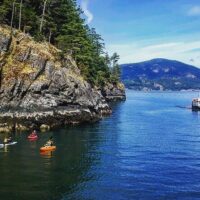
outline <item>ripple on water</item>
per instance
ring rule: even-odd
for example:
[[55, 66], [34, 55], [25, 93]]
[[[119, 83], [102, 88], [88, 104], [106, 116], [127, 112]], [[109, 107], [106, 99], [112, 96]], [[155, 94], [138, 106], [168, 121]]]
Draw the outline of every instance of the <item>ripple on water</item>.
[[[7, 148], [7, 153], [4, 149], [0, 149], [0, 173], [1, 177], [0, 186], [0, 199], [21, 199], [38, 200], [42, 199], [55, 200], [60, 199], [64, 200], [73, 199], [93, 199], [97, 200], [108, 199], [114, 200], [118, 199], [123, 200], [138, 199], [145, 200], [164, 200], [168, 199], [185, 200], [191, 200], [200, 199], [200, 134], [199, 130], [200, 126], [199, 115], [187, 109], [178, 108], [177, 105], [187, 106], [191, 103], [191, 99], [196, 96], [196, 93], [150, 93], [134, 92], [128, 91], [127, 96], [127, 101], [113, 105], [113, 115], [95, 124], [83, 125], [76, 127], [69, 127], [45, 133], [39, 135], [39, 140], [33, 143], [28, 142], [25, 136], [21, 135], [16, 135], [16, 139], [20, 142], [15, 146]], [[41, 154], [39, 149], [52, 134], [57, 147], [56, 152]], [[12, 190], [12, 194], [8, 193]]]

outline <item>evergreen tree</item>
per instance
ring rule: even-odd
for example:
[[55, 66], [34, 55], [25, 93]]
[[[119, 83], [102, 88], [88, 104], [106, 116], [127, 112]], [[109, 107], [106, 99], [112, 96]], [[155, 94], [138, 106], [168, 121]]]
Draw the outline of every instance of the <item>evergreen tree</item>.
[[111, 66], [112, 64], [111, 69], [111, 81], [116, 84], [116, 83], [120, 81], [121, 72], [120, 67], [118, 63], [119, 59], [120, 59], [119, 55], [116, 53], [115, 53], [111, 56], [110, 61], [111, 59]]
[[[119, 80], [120, 72], [118, 62], [119, 57], [116, 53], [110, 58], [105, 54], [104, 43], [100, 35], [96, 33], [95, 29], [85, 25], [85, 21], [81, 18], [82, 10], [77, 5], [75, 0], [0, 0], [0, 23], [10, 25], [12, 20], [12, 27], [20, 29], [34, 37], [36, 40], [43, 41], [43, 40], [47, 41], [61, 49], [65, 53], [70, 53], [76, 61], [84, 77], [92, 84], [102, 86], [109, 81], [113, 81], [115, 82]], [[108, 69], [112, 66], [112, 70]]]

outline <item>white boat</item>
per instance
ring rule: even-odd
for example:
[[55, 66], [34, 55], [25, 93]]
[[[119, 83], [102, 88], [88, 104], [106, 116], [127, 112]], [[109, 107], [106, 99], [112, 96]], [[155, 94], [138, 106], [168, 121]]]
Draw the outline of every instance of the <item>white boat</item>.
[[7, 146], [18, 144], [16, 143], [18, 142], [14, 141], [6, 144], [4, 145]]
[[192, 109], [195, 110], [200, 110], [200, 98], [194, 98], [192, 101]]

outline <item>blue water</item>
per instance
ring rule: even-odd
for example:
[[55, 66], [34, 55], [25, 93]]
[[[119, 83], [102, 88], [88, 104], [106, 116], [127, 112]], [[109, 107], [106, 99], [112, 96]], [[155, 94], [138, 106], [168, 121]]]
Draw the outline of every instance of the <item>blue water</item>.
[[[106, 199], [117, 200], [169, 200], [191, 200], [200, 199], [200, 113], [192, 111], [186, 108], [179, 108], [190, 106], [192, 98], [196, 97], [199, 94], [192, 92], [157, 92], [148, 93], [127, 91], [127, 101], [114, 104], [112, 116], [104, 119], [99, 123], [63, 128], [49, 132], [39, 134], [40, 138], [35, 142], [30, 142], [26, 140], [27, 133], [16, 134], [15, 138], [19, 143], [15, 146], [9, 147], [6, 149], [0, 149], [0, 199], [5, 200], [23, 199], [32, 200], [51, 200], [55, 199], [64, 200], [73, 199], [82, 200], [102, 200]], [[52, 134], [58, 149], [51, 154], [43, 155], [39, 154], [39, 148]], [[0, 134], [0, 138], [5, 137]]]

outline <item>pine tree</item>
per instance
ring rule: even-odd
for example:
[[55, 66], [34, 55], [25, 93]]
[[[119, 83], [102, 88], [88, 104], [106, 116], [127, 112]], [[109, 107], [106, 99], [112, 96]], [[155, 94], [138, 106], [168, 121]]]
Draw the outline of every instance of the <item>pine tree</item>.
[[10, 25], [12, 20], [12, 27], [20, 29], [34, 37], [36, 40], [43, 41], [47, 41], [61, 49], [65, 53], [70, 53], [76, 61], [85, 79], [94, 85], [102, 86], [109, 81], [115, 82], [119, 80], [120, 72], [118, 62], [119, 57], [116, 53], [110, 58], [105, 53], [104, 41], [94, 28], [90, 28], [89, 26], [85, 25], [85, 21], [81, 18], [82, 10], [77, 5], [75, 0], [0, 0], [0, 23]]
[[120, 81], [121, 72], [120, 67], [118, 63], [118, 62], [120, 58], [118, 54], [116, 53], [115, 53], [111, 56], [110, 61], [111, 59], [111, 81], [116, 84], [116, 83]]

